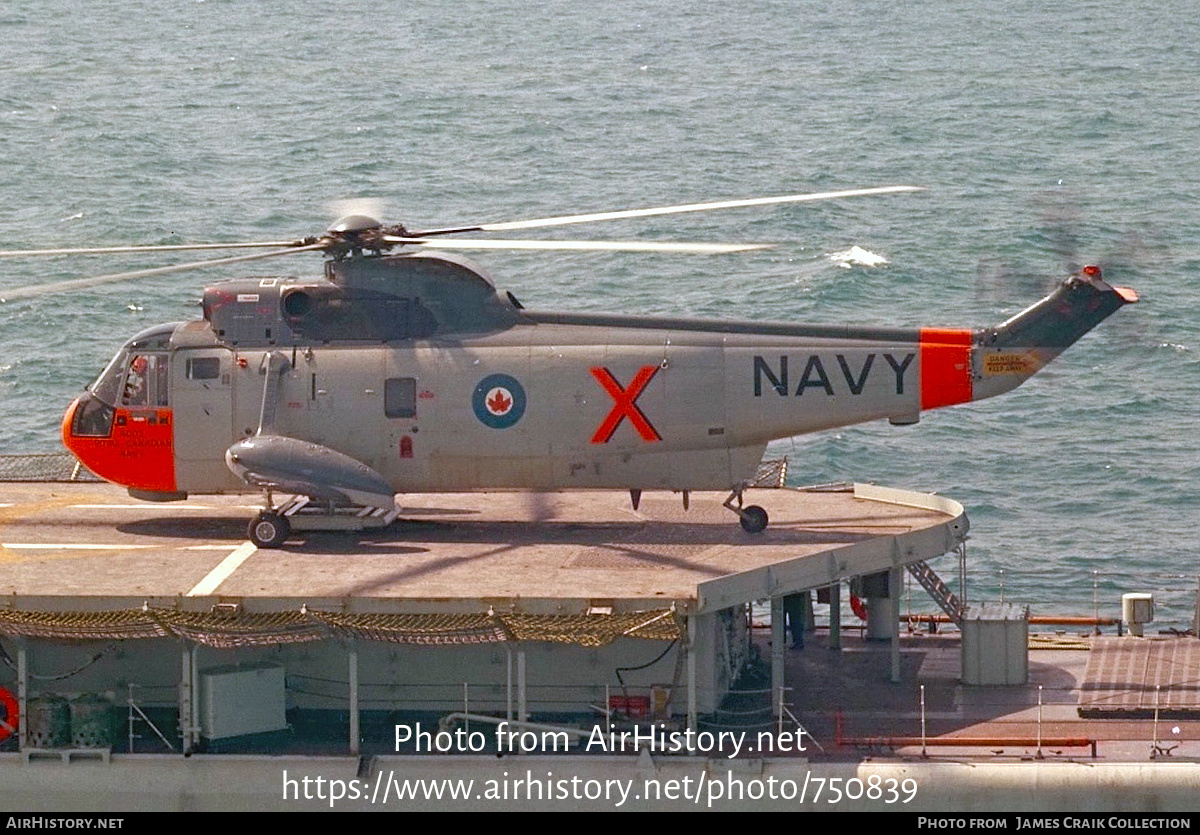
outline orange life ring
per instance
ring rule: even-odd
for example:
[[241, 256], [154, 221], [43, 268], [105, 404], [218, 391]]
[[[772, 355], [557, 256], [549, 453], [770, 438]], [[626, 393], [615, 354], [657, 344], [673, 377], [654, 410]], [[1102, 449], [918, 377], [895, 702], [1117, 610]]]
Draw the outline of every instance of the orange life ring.
[[864, 600], [851, 594], [850, 599], [850, 605], [853, 612], [860, 620], [867, 620], [868, 616], [867, 608]]
[[19, 702], [7, 689], [0, 687], [0, 704], [4, 709], [3, 724], [0, 724], [0, 743], [13, 734], [19, 726]]

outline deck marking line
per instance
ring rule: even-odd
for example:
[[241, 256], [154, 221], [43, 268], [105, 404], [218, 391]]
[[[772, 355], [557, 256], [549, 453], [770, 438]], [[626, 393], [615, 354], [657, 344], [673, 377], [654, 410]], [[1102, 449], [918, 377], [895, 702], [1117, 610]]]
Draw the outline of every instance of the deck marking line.
[[151, 545], [107, 544], [77, 543], [6, 543], [0, 543], [0, 547], [21, 550], [115, 550], [146, 549], [156, 547]]
[[[82, 509], [113, 510], [151, 510], [174, 512], [223, 510], [262, 510], [261, 504], [255, 505], [239, 505], [217, 506], [191, 504], [183, 505], [170, 505], [163, 503], [119, 504], [86, 503], [68, 505], [73, 508]], [[10, 504], [0, 504], [0, 507], [13, 506]]]
[[158, 511], [178, 512], [185, 511], [197, 511], [218, 509], [211, 506], [197, 505], [188, 505], [168, 506], [160, 504], [156, 506], [145, 504], [76, 504], [71, 506], [80, 509], [119, 510], [147, 510], [152, 508]]
[[205, 596], [213, 593], [218, 586], [243, 564], [245, 560], [255, 553], [257, 548], [252, 542], [246, 541], [240, 545], [231, 553], [189, 592], [185, 596]]

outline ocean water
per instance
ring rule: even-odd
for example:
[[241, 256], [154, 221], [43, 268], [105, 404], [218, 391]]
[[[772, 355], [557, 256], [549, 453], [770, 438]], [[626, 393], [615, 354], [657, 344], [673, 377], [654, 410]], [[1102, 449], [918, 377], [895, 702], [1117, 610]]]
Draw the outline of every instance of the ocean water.
[[[292, 238], [323, 231], [341, 199], [368, 197], [386, 206], [387, 219], [421, 227], [897, 183], [925, 186], [921, 193], [546, 230], [549, 236], [771, 242], [777, 248], [731, 256], [481, 253], [475, 259], [529, 307], [896, 325], [994, 325], [1035, 300], [1076, 265], [1098, 262], [1111, 281], [1137, 288], [1144, 303], [1121, 311], [1015, 394], [927, 414], [918, 426], [865, 425], [781, 442], [771, 452], [789, 455], [794, 483], [855, 479], [940, 492], [964, 502], [972, 519], [968, 599], [1026, 602], [1038, 613], [1116, 613], [1124, 591], [1155, 591], [1160, 627], [1191, 622], [1197, 575], [1200, 300], [1200, 201], [1196, 180], [1200, 130], [1200, 25], [1188, 2], [915, 0], [902, 4], [798, 0], [749, 2], [579, 2], [309, 2], [9, 0], [0, 15], [0, 208], [0, 246], [10, 249]], [[193, 316], [204, 283], [240, 274], [319, 273], [319, 261], [204, 270], [0, 305], [0, 452], [55, 450], [61, 411], [129, 335], [150, 324]], [[106, 256], [0, 261], [0, 289], [162, 264], [163, 259]], [[829, 257], [856, 246], [888, 262], [869, 267]], [[955, 575], [950, 557], [935, 566]]]

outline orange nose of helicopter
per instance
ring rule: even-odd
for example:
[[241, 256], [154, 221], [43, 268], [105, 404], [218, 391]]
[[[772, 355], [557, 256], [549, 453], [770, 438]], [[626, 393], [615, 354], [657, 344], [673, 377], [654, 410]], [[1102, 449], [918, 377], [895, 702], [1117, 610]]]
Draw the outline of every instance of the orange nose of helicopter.
[[175, 473], [173, 441], [173, 418], [170, 408], [154, 408], [110, 407], [88, 392], [73, 401], [66, 411], [61, 426], [62, 442], [85, 466], [99, 477], [126, 487], [134, 494], [144, 498], [178, 498]]

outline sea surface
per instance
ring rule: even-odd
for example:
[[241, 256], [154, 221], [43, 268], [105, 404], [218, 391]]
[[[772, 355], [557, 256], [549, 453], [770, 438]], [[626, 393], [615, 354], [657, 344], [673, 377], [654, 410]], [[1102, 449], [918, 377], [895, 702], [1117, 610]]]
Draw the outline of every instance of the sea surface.
[[[0, 20], [0, 249], [287, 239], [319, 233], [337, 216], [336, 200], [372, 198], [390, 221], [422, 227], [890, 184], [923, 185], [922, 193], [655, 218], [546, 230], [547, 236], [775, 243], [774, 249], [725, 256], [482, 252], [473, 258], [529, 307], [903, 326], [996, 324], [1031, 303], [1080, 263], [1098, 263], [1112, 282], [1137, 288], [1144, 302], [1121, 311], [1019, 390], [1001, 398], [929, 413], [913, 428], [873, 424], [793, 439], [771, 449], [791, 459], [791, 482], [870, 481], [945, 494], [965, 503], [971, 518], [967, 599], [1028, 603], [1035, 614], [1117, 614], [1124, 591], [1155, 592], [1159, 627], [1190, 626], [1199, 571], [1200, 193], [1200, 24], [1190, 1], [981, 0], [693, 2], [411, 0], [407, 3], [210, 0], [6, 0]], [[154, 323], [194, 317], [204, 283], [243, 274], [320, 273], [316, 256], [213, 269], [0, 304], [0, 452], [55, 450], [62, 410], [131, 334]], [[0, 289], [165, 264], [164, 258], [101, 257], [0, 260]], [[837, 256], [855, 247], [887, 263], [867, 264]], [[934, 564], [946, 577], [957, 574], [949, 556]]]

